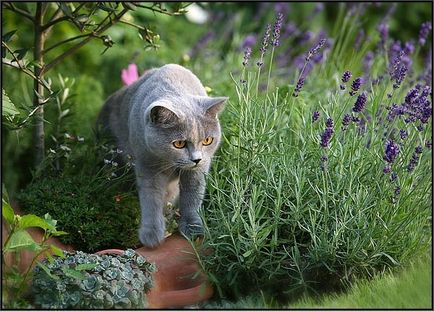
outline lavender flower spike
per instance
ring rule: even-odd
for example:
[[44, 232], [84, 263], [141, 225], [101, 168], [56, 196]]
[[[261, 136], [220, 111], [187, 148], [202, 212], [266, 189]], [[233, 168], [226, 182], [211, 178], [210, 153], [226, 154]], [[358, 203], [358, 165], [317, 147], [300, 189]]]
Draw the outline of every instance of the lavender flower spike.
[[305, 59], [307, 63], [308, 62], [309, 62], [313, 55], [317, 54], [322, 47], [323, 47], [326, 42], [326, 39], [324, 38], [322, 39], [320, 39], [318, 43], [313, 47], [310, 49]]
[[283, 23], [283, 14], [279, 12], [277, 15], [276, 21], [273, 28], [273, 34], [272, 45], [275, 46], [279, 46], [280, 31]]
[[343, 73], [342, 78], [341, 80], [344, 84], [341, 84], [340, 87], [341, 90], [345, 90], [346, 86], [345, 88], [345, 82], [346, 84], [350, 79], [352, 75], [352, 73], [348, 70]]
[[300, 77], [299, 80], [298, 80], [295, 88], [293, 94], [294, 97], [297, 97], [299, 92], [300, 92], [302, 87], [303, 87], [305, 80], [303, 77]]
[[327, 147], [334, 132], [333, 128], [327, 127], [321, 136], [321, 138], [320, 145], [324, 148], [326, 148]]
[[352, 96], [356, 94], [356, 93], [360, 88], [363, 83], [363, 79], [361, 77], [357, 77], [359, 78], [354, 79], [352, 83], [351, 88], [350, 95]]
[[353, 110], [355, 112], [359, 112], [363, 111], [364, 108], [367, 101], [367, 97], [366, 92], [363, 92], [363, 93], [359, 95], [354, 105]]
[[249, 60], [251, 55], [251, 51], [252, 51], [250, 47], [247, 47], [244, 52], [244, 54], [243, 63], [242, 63], [244, 67], [247, 66]]
[[394, 141], [390, 140], [389, 139], [386, 143], [385, 148], [385, 153], [383, 157], [383, 159], [389, 163], [393, 163], [400, 152], [399, 147]]
[[422, 22], [421, 28], [419, 34], [419, 44], [422, 46], [424, 46], [426, 42], [426, 39], [429, 33], [432, 29], [432, 25], [431, 22], [424, 22], [423, 24]]
[[262, 67], [263, 63], [263, 58], [266, 52], [269, 42], [271, 31], [271, 25], [269, 24], [267, 24], [266, 30], [263, 38], [262, 45], [260, 49], [261, 54], [260, 59], [257, 63], [258, 68], [259, 67]]
[[314, 111], [312, 114], [312, 122], [314, 122], [318, 120], [320, 115], [321, 114], [317, 111]]
[[350, 124], [352, 118], [351, 117], [349, 114], [345, 114], [342, 121], [342, 130], [346, 130], [347, 129], [349, 124]]

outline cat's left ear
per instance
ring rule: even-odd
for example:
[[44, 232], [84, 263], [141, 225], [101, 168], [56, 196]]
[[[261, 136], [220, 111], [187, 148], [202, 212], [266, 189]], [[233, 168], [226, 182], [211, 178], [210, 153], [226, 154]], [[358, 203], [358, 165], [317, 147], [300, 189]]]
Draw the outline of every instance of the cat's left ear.
[[228, 97], [207, 97], [201, 101], [205, 109], [205, 115], [206, 115], [212, 118], [216, 118], [220, 112], [222, 112], [224, 108], [225, 104], [228, 99]]

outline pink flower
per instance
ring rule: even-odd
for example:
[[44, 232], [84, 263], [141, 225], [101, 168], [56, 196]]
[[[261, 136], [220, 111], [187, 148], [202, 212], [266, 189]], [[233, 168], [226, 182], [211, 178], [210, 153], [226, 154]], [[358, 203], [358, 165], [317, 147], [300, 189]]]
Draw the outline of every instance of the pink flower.
[[128, 85], [127, 86], [133, 83], [137, 80], [139, 79], [138, 69], [136, 64], [129, 64], [127, 69], [122, 69], [121, 76], [122, 82], [123, 80], [124, 85]]

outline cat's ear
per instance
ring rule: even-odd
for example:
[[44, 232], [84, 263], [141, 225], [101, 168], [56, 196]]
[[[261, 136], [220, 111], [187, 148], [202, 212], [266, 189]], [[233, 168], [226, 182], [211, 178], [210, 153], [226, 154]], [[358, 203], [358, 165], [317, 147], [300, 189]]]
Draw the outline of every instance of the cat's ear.
[[210, 116], [208, 117], [216, 118], [220, 112], [222, 112], [224, 108], [225, 104], [228, 99], [228, 97], [208, 97], [204, 99], [202, 99], [205, 110], [205, 115]]
[[149, 119], [152, 124], [163, 127], [170, 127], [175, 125], [179, 122], [179, 118], [177, 114], [165, 105], [157, 104], [155, 104], [148, 108]]

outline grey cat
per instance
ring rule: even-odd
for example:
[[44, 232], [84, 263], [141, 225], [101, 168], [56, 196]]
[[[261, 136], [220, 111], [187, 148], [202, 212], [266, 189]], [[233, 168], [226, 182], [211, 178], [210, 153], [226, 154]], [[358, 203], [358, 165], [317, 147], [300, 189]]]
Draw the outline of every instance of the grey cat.
[[203, 200], [205, 188], [205, 176], [209, 170], [212, 157], [220, 143], [221, 133], [218, 115], [222, 110], [227, 97], [208, 97], [202, 84], [192, 72], [180, 65], [169, 64], [159, 68], [148, 70], [139, 80], [115, 93], [108, 98], [101, 111], [97, 123], [99, 128], [110, 133], [116, 140], [118, 147], [123, 153], [132, 157], [134, 165], [141, 210], [141, 222], [139, 232], [140, 241], [147, 247], [154, 247], [163, 242], [165, 234], [165, 223], [162, 208], [169, 202], [179, 205], [180, 212], [179, 231], [188, 236], [197, 233], [202, 233], [202, 222], [198, 212]]

